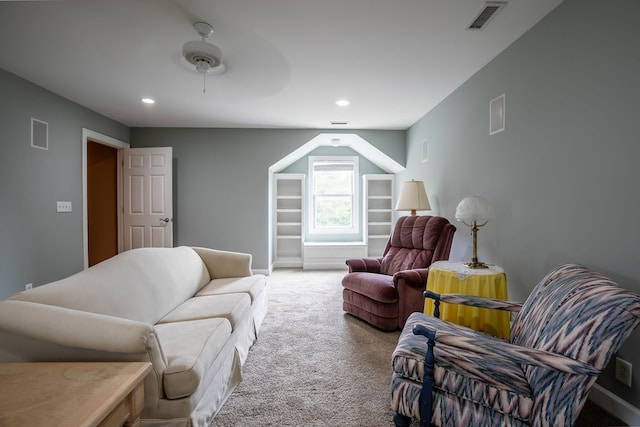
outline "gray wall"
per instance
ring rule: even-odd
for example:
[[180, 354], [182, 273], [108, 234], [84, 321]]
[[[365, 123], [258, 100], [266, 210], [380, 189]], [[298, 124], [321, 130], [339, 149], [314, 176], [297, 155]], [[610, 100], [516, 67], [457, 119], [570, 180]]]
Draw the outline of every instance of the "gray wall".
[[[269, 246], [268, 225], [268, 168], [321, 133], [331, 133], [325, 130], [259, 129], [217, 129], [131, 128], [131, 147], [173, 146], [174, 171], [174, 245], [203, 246], [234, 251], [247, 252], [253, 254], [253, 268], [263, 270], [269, 269], [268, 250]], [[406, 156], [406, 131], [364, 131], [349, 131], [358, 135], [402, 165]]]
[[[453, 221], [457, 203], [467, 195], [478, 194], [493, 201], [497, 217], [479, 231], [479, 258], [500, 265], [506, 269], [511, 299], [524, 299], [538, 280], [551, 268], [565, 262], [578, 262], [608, 275], [625, 287], [640, 292], [639, 250], [640, 232], [637, 221], [640, 210], [640, 167], [640, 126], [638, 102], [640, 98], [640, 28], [637, 24], [640, 8], [638, 0], [616, 0], [604, 7], [600, 0], [567, 0], [408, 130], [407, 170], [398, 177], [423, 179], [431, 196], [439, 198], [441, 214]], [[633, 389], [616, 383], [611, 365], [598, 382], [636, 407], [640, 406], [640, 332], [636, 330], [620, 352], [620, 356], [634, 364]], [[502, 93], [506, 93], [506, 128], [504, 132], [489, 136], [489, 101]], [[469, 260], [471, 252], [471, 240], [468, 228], [457, 222], [458, 227], [451, 254], [452, 259]], [[421, 164], [423, 139], [428, 140], [428, 161]]]
[[[82, 173], [82, 127], [125, 141], [129, 140], [129, 128], [69, 101], [0, 69], [0, 145], [2, 152], [0, 159], [0, 299], [24, 289], [27, 282], [37, 285], [62, 278], [79, 271], [83, 268]], [[45, 151], [31, 147], [31, 117], [48, 123], [49, 149]], [[72, 213], [56, 213], [56, 201], [72, 201]]]

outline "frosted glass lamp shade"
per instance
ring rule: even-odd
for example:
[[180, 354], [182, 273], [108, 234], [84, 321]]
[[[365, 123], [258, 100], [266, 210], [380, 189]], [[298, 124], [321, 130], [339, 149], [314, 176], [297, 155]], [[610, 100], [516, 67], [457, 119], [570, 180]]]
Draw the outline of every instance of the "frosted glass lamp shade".
[[411, 211], [411, 215], [416, 215], [416, 211], [422, 211], [431, 209], [426, 192], [424, 184], [422, 181], [411, 180], [403, 183], [395, 209], [397, 211]]
[[460, 221], [471, 222], [475, 221], [480, 222], [495, 218], [495, 214], [493, 206], [487, 199], [475, 195], [464, 198], [458, 205], [456, 209], [455, 218]]
[[470, 268], [477, 269], [483, 269], [487, 268], [487, 264], [478, 260], [477, 249], [477, 233], [480, 227], [484, 226], [488, 220], [495, 217], [493, 206], [489, 201], [479, 196], [474, 196], [465, 197], [457, 206], [455, 216], [458, 221], [462, 221], [466, 225], [471, 227], [473, 239], [473, 247], [472, 261], [464, 264]]

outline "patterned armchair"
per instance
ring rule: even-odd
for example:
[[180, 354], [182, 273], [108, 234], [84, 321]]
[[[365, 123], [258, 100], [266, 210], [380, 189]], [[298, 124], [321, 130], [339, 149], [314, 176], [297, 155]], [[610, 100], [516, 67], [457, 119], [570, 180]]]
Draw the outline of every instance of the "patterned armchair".
[[523, 304], [459, 295], [441, 295], [425, 292], [425, 296], [447, 303], [463, 303], [486, 308], [506, 309], [518, 313], [514, 321], [510, 339], [506, 341], [420, 313], [412, 314], [402, 331], [392, 358], [393, 372], [391, 394], [396, 426], [408, 426], [412, 418], [421, 420], [421, 426], [550, 426], [573, 426], [598, 375], [640, 321], [640, 296], [621, 288], [610, 280], [580, 265], [568, 264], [556, 268], [540, 281]]
[[403, 327], [410, 314], [415, 311], [423, 311], [424, 303], [423, 293], [426, 286], [428, 268], [432, 262], [448, 259], [454, 234], [456, 229], [446, 218], [435, 216], [404, 216], [399, 218], [388, 241], [382, 257], [378, 258], [356, 258], [346, 260], [350, 272], [342, 279], [343, 291], [343, 310], [383, 330], [392, 331]]

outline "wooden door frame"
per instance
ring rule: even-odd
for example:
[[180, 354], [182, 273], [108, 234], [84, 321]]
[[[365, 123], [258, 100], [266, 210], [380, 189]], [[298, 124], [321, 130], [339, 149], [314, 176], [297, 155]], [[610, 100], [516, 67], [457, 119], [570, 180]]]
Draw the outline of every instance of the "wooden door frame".
[[122, 252], [123, 245], [122, 224], [122, 215], [121, 215], [123, 203], [122, 196], [122, 150], [126, 148], [130, 148], [130, 144], [85, 128], [82, 128], [82, 173], [83, 227], [83, 261], [84, 269], [88, 269], [88, 217], [87, 194], [87, 146], [88, 142], [92, 142], [116, 148], [118, 157], [117, 166], [117, 201], [118, 243], [118, 252]]

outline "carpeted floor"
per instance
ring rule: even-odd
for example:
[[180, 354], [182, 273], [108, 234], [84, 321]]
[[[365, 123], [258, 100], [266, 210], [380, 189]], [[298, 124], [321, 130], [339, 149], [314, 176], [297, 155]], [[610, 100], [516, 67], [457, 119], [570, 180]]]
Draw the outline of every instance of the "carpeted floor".
[[[400, 332], [386, 333], [342, 312], [342, 289], [340, 283], [345, 271], [307, 271], [286, 269], [276, 271], [268, 277], [269, 309], [259, 339], [253, 347], [243, 368], [243, 379], [211, 424], [212, 427], [289, 426], [393, 426], [389, 395], [391, 372], [390, 360]], [[619, 426], [624, 424], [589, 402], [576, 426], [581, 427]]]

